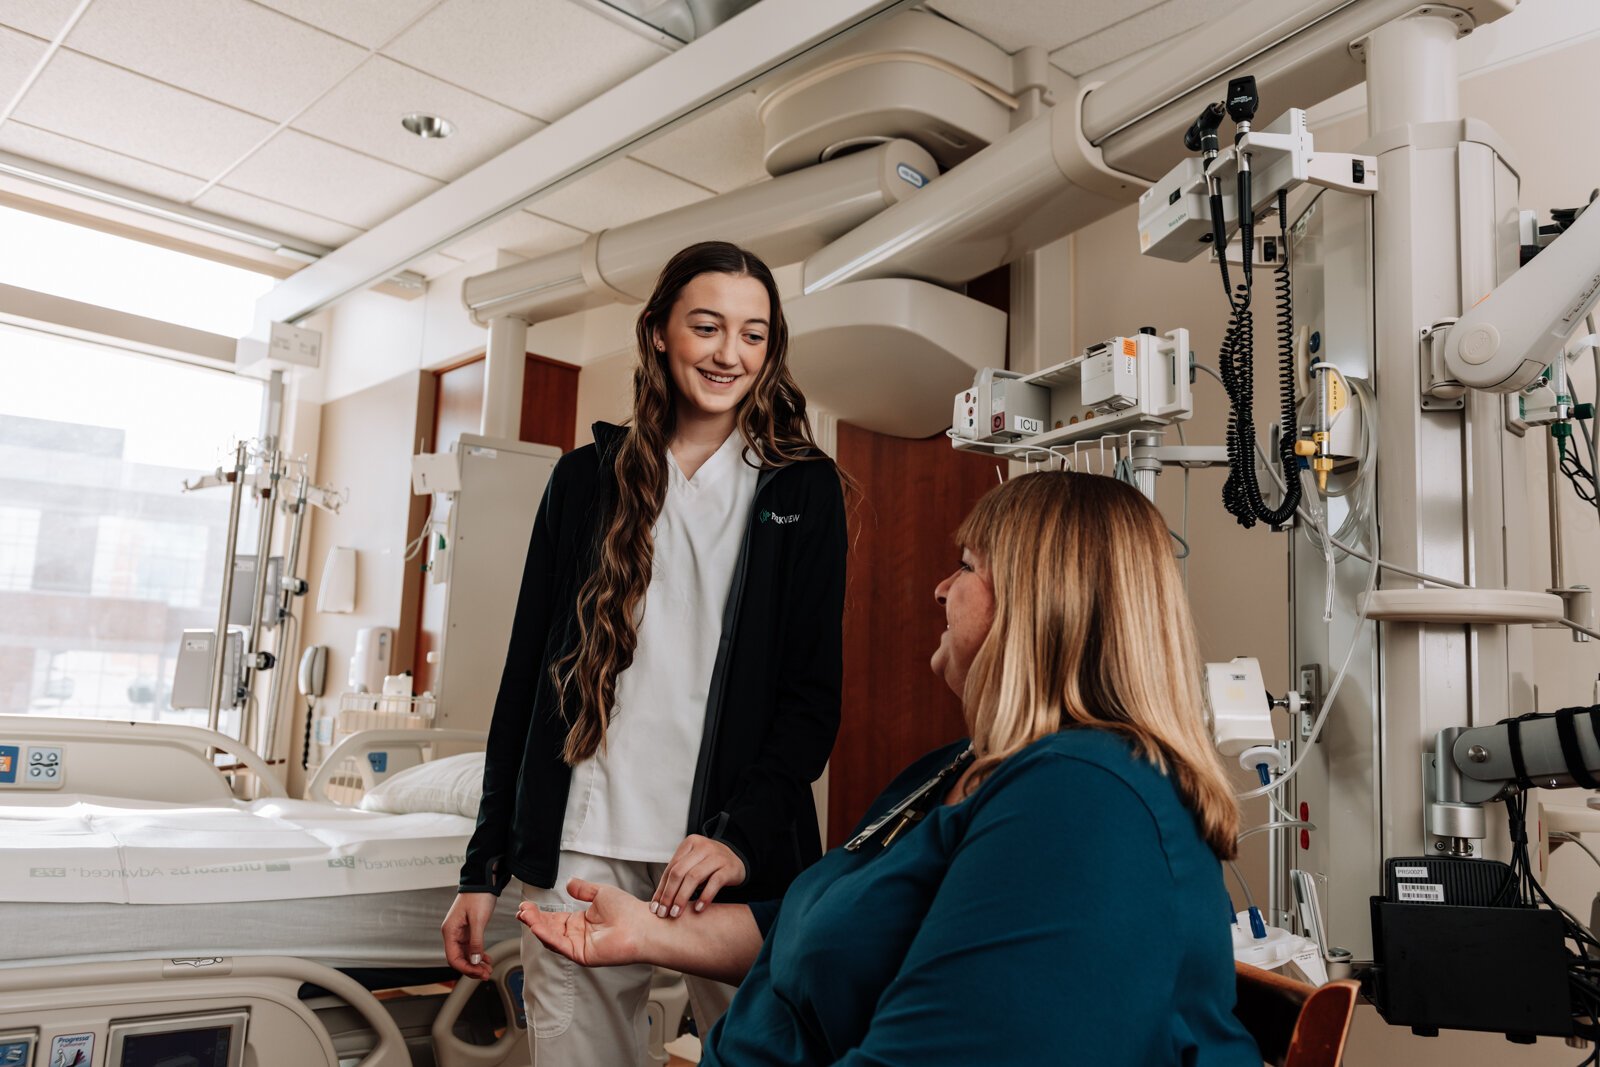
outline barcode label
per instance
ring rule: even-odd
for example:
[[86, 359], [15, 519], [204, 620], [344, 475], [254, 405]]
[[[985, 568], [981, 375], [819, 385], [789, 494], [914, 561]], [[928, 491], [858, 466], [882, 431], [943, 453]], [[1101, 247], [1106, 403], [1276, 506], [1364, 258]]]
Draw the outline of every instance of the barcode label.
[[1432, 883], [1421, 884], [1407, 883], [1398, 886], [1398, 894], [1400, 902], [1427, 902], [1444, 903], [1444, 890], [1442, 884]]
[[1393, 868], [1394, 877], [1399, 878], [1428, 878], [1428, 871], [1425, 866], [1397, 866]]

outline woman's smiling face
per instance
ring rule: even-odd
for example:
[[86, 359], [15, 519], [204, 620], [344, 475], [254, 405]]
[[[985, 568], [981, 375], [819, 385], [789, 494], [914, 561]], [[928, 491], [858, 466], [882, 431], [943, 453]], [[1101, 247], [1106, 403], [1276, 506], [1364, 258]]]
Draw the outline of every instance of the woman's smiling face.
[[975, 657], [991, 629], [994, 615], [994, 596], [986, 561], [972, 549], [963, 549], [960, 563], [954, 573], [940, 582], [935, 591], [936, 600], [944, 608], [947, 625], [931, 660], [931, 667], [958, 697], [963, 695], [968, 672]]
[[770, 323], [770, 301], [764, 285], [753, 276], [706, 272], [693, 278], [681, 291], [663, 327], [656, 328], [656, 350], [665, 354], [668, 373], [675, 387], [679, 416], [717, 417], [734, 413], [750, 390], [766, 360]]

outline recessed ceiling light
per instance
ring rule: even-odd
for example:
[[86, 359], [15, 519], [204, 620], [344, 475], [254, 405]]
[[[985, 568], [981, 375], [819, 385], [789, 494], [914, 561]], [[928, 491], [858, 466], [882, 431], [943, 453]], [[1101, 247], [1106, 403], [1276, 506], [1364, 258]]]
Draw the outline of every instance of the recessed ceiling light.
[[417, 112], [405, 115], [401, 121], [407, 131], [425, 139], [441, 139], [449, 136], [456, 130], [452, 123], [442, 117], [425, 113]]

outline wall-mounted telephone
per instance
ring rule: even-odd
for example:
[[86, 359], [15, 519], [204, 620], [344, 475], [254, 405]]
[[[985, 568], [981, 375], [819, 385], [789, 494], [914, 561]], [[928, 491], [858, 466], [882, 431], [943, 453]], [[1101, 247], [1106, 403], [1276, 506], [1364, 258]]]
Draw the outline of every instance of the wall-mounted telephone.
[[308, 770], [309, 766], [316, 701], [325, 693], [329, 647], [322, 645], [314, 645], [306, 648], [302, 654], [298, 671], [298, 691], [307, 698], [306, 722], [302, 753], [302, 770]]
[[300, 661], [298, 676], [298, 692], [314, 701], [325, 693], [329, 647], [324, 645], [315, 645], [305, 648]]

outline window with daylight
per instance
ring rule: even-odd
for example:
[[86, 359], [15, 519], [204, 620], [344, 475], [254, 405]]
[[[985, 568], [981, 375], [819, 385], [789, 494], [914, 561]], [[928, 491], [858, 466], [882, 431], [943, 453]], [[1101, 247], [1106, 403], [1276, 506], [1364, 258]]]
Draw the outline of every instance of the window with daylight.
[[[230, 462], [234, 443], [259, 434], [263, 387], [257, 380], [19, 327], [0, 325], [0, 524], [0, 712], [204, 723], [205, 711], [174, 712], [169, 703], [173, 668], [183, 629], [214, 627], [218, 611], [229, 499], [227, 490], [183, 491], [183, 482]], [[245, 504], [240, 529], [254, 531], [254, 504]]]

